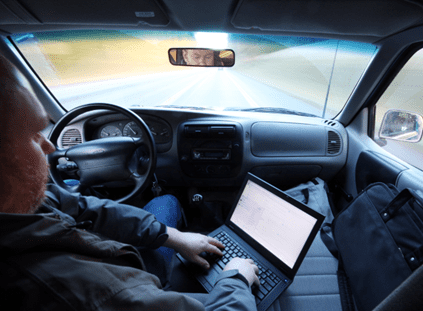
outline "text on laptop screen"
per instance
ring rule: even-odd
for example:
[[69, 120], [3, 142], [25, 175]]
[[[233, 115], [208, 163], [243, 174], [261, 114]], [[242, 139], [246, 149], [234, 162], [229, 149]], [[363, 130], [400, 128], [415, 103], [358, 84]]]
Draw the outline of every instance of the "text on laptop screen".
[[313, 217], [281, 198], [253, 182], [249, 179], [230, 220], [292, 269], [317, 220]]

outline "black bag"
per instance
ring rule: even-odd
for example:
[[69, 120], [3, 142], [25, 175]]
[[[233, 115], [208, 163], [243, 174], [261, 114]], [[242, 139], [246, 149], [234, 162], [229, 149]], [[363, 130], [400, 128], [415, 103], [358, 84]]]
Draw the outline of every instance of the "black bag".
[[[365, 189], [344, 209], [337, 215], [332, 223], [324, 225], [321, 231], [322, 239], [330, 251], [340, 260], [340, 273], [345, 272], [357, 308], [363, 311], [372, 310], [423, 263], [423, 199], [416, 194], [413, 190], [405, 189], [399, 193], [395, 187], [380, 183], [375, 183]], [[333, 239], [329, 236], [332, 230]], [[346, 285], [340, 283], [340, 288]], [[345, 306], [345, 298], [342, 305]]]

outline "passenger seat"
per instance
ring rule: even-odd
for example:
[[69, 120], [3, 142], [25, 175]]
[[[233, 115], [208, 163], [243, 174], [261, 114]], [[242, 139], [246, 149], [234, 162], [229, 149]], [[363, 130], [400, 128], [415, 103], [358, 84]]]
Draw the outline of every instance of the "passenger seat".
[[[322, 241], [319, 232], [315, 239], [296, 275], [292, 284], [270, 307], [267, 311], [284, 311], [288, 310], [293, 311], [297, 310], [330, 311], [338, 311], [342, 310], [337, 277], [338, 260], [330, 253]], [[304, 203], [311, 208], [326, 216], [325, 222], [332, 222], [333, 216], [326, 194], [324, 182], [317, 177], [316, 179], [286, 191], [287, 194]]]

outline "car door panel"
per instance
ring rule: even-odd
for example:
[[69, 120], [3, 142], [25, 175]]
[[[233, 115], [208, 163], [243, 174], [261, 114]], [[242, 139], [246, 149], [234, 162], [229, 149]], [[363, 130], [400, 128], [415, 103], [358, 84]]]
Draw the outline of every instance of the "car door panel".
[[396, 184], [397, 179], [401, 172], [407, 169], [405, 166], [386, 156], [379, 153], [372, 151], [366, 150], [361, 152], [359, 156], [357, 161], [355, 175], [356, 173], [356, 186], [357, 192], [360, 192], [372, 183], [377, 182], [381, 182], [393, 184]]
[[[384, 150], [378, 145], [367, 135], [368, 115], [368, 109], [364, 109], [356, 117], [354, 121], [346, 128], [348, 135], [348, 155], [347, 162], [337, 179], [345, 193], [350, 194], [354, 197], [362, 190], [370, 184], [376, 182], [390, 183], [396, 186], [400, 190], [408, 187], [415, 190], [423, 191], [423, 172], [409, 164], [397, 158]], [[349, 203], [341, 200], [339, 208], [346, 206]]]

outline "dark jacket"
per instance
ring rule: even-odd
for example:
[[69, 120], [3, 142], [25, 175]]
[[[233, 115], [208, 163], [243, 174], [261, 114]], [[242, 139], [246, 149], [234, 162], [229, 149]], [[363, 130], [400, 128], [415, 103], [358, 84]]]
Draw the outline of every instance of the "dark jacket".
[[155, 248], [160, 246], [166, 239], [166, 227], [155, 219], [153, 215], [143, 210], [111, 201], [71, 194], [53, 185], [48, 193], [50, 198], [34, 215], [24, 215], [0, 213], [0, 295], [3, 306], [9, 305], [18, 310], [189, 310], [256, 310], [253, 296], [247, 285], [240, 279], [231, 277], [230, 273], [222, 276], [211, 293], [205, 306], [198, 301], [180, 293], [163, 291], [157, 277], [145, 271], [145, 265], [137, 250], [131, 245]]

